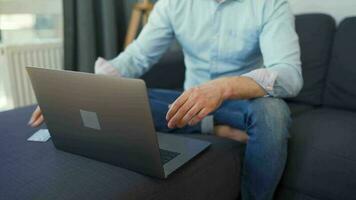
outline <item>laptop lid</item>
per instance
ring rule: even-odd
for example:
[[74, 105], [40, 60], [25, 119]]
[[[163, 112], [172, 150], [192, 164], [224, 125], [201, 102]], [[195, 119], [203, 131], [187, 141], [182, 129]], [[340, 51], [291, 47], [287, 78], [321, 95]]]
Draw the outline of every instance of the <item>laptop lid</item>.
[[27, 67], [28, 72], [40, 107], [43, 113], [46, 124], [50, 132], [54, 144], [59, 149], [103, 161], [149, 175], [164, 178], [163, 168], [160, 160], [158, 143], [154, 128], [147, 95], [146, 87], [144, 81], [136, 79], [130, 79], [77, 72], [54, 70], [39, 68]]

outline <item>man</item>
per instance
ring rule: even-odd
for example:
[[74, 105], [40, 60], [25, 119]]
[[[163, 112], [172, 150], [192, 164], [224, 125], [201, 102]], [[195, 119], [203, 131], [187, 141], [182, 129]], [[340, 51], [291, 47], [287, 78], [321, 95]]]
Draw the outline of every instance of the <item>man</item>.
[[[297, 96], [302, 87], [303, 83], [301, 71], [300, 52], [298, 40], [294, 27], [294, 18], [286, 0], [160, 0], [156, 4], [148, 22], [137, 39], [122, 53], [116, 58], [108, 62], [99, 58], [96, 64], [96, 73], [130, 77], [138, 77], [148, 71], [153, 64], [157, 62], [162, 54], [167, 50], [175, 37], [184, 50], [186, 69], [185, 91], [183, 93], [166, 90], [150, 90], [149, 95], [154, 121], [157, 131], [177, 133], [210, 133], [240, 141], [247, 142], [242, 171], [242, 200], [257, 199], [262, 200], [271, 199], [283, 172], [286, 160], [287, 152], [288, 125], [290, 118], [288, 106], [280, 98]], [[29, 123], [33, 126], [37, 126], [44, 120], [38, 107]]]

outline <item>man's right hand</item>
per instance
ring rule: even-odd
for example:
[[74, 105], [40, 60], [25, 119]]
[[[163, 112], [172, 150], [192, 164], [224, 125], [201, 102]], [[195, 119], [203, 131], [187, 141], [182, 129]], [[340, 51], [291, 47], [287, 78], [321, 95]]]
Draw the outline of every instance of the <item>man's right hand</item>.
[[37, 107], [33, 113], [31, 117], [29, 123], [28, 121], [28, 125], [32, 127], [36, 127], [40, 126], [43, 122], [44, 120], [41, 110], [39, 106], [37, 106]]

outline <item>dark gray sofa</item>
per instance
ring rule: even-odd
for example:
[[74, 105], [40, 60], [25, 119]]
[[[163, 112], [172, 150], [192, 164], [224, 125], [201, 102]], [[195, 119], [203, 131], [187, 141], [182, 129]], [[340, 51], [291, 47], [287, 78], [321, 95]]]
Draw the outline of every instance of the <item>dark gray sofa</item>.
[[[302, 200], [327, 199], [336, 200], [356, 199], [356, 17], [346, 19], [337, 27], [333, 18], [327, 15], [319, 14], [307, 14], [296, 17], [296, 27], [300, 40], [302, 55], [304, 86], [300, 94], [295, 98], [287, 99], [293, 116], [294, 121], [290, 130], [291, 134], [287, 166], [275, 199]], [[181, 88], [184, 77], [183, 57], [181, 51], [171, 51], [147, 74], [143, 77], [150, 87], [154, 87], [174, 89]]]

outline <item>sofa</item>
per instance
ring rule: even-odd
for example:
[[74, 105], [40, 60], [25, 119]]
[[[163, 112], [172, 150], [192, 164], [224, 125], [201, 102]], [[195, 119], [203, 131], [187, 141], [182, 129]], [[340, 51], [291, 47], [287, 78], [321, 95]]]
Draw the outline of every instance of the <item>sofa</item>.
[[[305, 84], [303, 90], [296, 98], [286, 99], [292, 112], [293, 122], [290, 130], [289, 153], [286, 169], [275, 196], [276, 200], [348, 200], [356, 199], [356, 122], [356, 81], [356, 18], [345, 19], [337, 28], [333, 17], [321, 14], [296, 16], [297, 31], [300, 37]], [[128, 199], [138, 200], [145, 199], [194, 200], [198, 199], [211, 200], [238, 200], [240, 184], [239, 179], [244, 145], [234, 141], [206, 135], [184, 135], [209, 141], [213, 144], [209, 149], [185, 165], [166, 180], [161, 180], [149, 177], [118, 167], [54, 149], [53, 142], [39, 143], [32, 143], [25, 140], [37, 130], [29, 128], [26, 124], [35, 106], [32, 106], [0, 113], [0, 199]], [[180, 47], [174, 46], [143, 78], [150, 88], [181, 89], [184, 81], [184, 60]]]
[[[306, 14], [296, 16], [296, 29], [300, 39], [302, 67], [304, 80], [304, 86], [298, 97], [287, 99], [292, 115], [293, 121], [290, 131], [291, 136], [289, 141], [288, 158], [287, 165], [276, 195], [276, 199], [281, 200], [341, 200], [356, 199], [356, 17], [344, 19], [337, 27], [335, 20], [330, 16], [323, 14]], [[164, 58], [143, 77], [150, 88], [181, 89], [184, 78], [184, 63], [183, 56], [179, 48], [175, 48], [162, 57]]]

